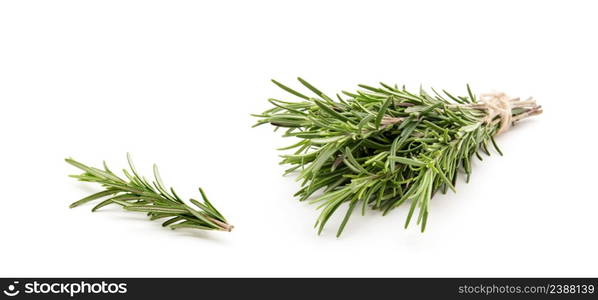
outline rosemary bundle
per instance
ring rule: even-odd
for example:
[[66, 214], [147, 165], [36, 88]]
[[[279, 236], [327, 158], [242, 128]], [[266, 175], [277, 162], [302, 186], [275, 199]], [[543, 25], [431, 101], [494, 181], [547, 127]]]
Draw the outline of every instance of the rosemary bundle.
[[347, 203], [348, 208], [337, 232], [337, 237], [341, 234], [353, 211], [357, 208], [364, 214], [368, 207], [386, 213], [404, 203], [409, 203], [409, 209], [405, 224], [406, 229], [415, 214], [422, 233], [426, 227], [430, 200], [439, 189], [444, 194], [449, 188], [454, 192], [458, 173], [464, 173], [468, 182], [472, 169], [473, 155], [482, 160], [481, 152], [489, 155], [490, 144], [502, 155], [493, 137], [507, 130], [514, 123], [543, 111], [532, 98], [523, 101], [518, 98], [511, 99], [503, 93], [484, 94], [477, 98], [467, 85], [467, 96], [455, 96], [444, 90], [440, 93], [433, 89], [431, 94], [420, 88], [419, 93], [412, 93], [401, 87], [380, 83], [380, 87], [358, 85], [362, 89], [355, 92], [343, 92], [334, 99], [299, 77], [298, 81], [316, 96], [310, 97], [273, 80], [276, 85], [300, 99], [293, 101], [269, 99], [273, 107], [261, 114], [252, 115], [259, 118], [255, 126], [268, 123], [278, 128], [287, 128], [283, 136], [299, 138], [299, 142], [279, 150], [297, 149], [291, 155], [282, 155], [282, 164], [291, 165], [284, 175], [298, 171], [298, 180], [302, 180], [301, 189], [295, 194], [301, 201], [309, 199], [311, 203], [318, 203], [321, 213], [315, 224], [320, 234], [331, 216], [342, 204]]
[[154, 180], [150, 182], [146, 178], [139, 175], [132, 161], [131, 156], [127, 154], [128, 163], [131, 171], [123, 170], [126, 180], [113, 173], [104, 161], [102, 169], [87, 166], [70, 158], [64, 161], [84, 171], [84, 174], [69, 176], [85, 182], [94, 182], [102, 185], [104, 190], [86, 197], [71, 204], [72, 208], [94, 200], [105, 199], [91, 209], [95, 211], [107, 205], [114, 204], [122, 206], [126, 210], [147, 213], [151, 220], [167, 218], [163, 223], [164, 227], [168, 226], [172, 229], [183, 228], [190, 228], [208, 230], [231, 231], [233, 228], [207, 198], [203, 190], [199, 188], [203, 203], [193, 199], [189, 200], [195, 207], [185, 204], [172, 188], [167, 189], [162, 182], [157, 166], [153, 166]]

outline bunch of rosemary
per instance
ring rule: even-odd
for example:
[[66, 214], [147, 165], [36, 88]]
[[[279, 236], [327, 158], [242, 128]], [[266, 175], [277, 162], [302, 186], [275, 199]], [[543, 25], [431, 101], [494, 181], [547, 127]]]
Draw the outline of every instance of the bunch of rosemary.
[[[454, 191], [458, 173], [465, 172], [468, 181], [472, 170], [471, 163], [473, 155], [482, 160], [481, 152], [489, 155], [489, 143], [502, 155], [494, 140], [494, 136], [508, 129], [514, 123], [543, 111], [531, 98], [524, 101], [509, 98], [503, 93], [481, 95], [478, 100], [469, 87], [467, 96], [454, 96], [446, 91], [429, 93], [420, 88], [419, 93], [412, 93], [401, 87], [380, 83], [380, 87], [358, 85], [362, 89], [355, 92], [343, 92], [345, 99], [338, 94], [333, 99], [299, 77], [299, 82], [316, 95], [311, 98], [274, 80], [276, 85], [300, 99], [296, 101], [268, 100], [274, 107], [261, 114], [252, 115], [260, 119], [254, 126], [268, 123], [274, 126], [288, 128], [283, 136], [299, 138], [299, 142], [279, 150], [297, 149], [291, 155], [282, 155], [282, 164], [291, 165], [284, 175], [298, 170], [298, 180], [302, 180], [302, 187], [296, 194], [302, 201], [311, 197], [311, 203], [318, 203], [322, 211], [315, 225], [320, 233], [331, 216], [344, 203], [348, 203], [348, 208], [336, 236], [341, 234], [354, 209], [359, 207], [363, 214], [368, 207], [386, 213], [404, 203], [409, 203], [409, 210], [405, 224], [406, 229], [417, 209], [416, 223], [425, 231], [430, 200], [439, 189], [445, 194], [448, 188]], [[313, 195], [318, 190], [324, 191], [319, 196]]]
[[222, 215], [208, 200], [203, 190], [198, 188], [203, 199], [203, 203], [193, 199], [189, 200], [195, 207], [185, 204], [172, 188], [168, 189], [163, 184], [156, 165], [154, 165], [153, 170], [155, 180], [151, 182], [138, 174], [129, 154], [127, 154], [130, 172], [124, 169], [125, 180], [118, 176], [109, 169], [105, 162], [102, 169], [87, 166], [72, 159], [66, 159], [66, 162], [84, 171], [83, 174], [69, 176], [85, 182], [94, 182], [102, 185], [104, 190], [86, 197], [71, 204], [70, 208], [95, 200], [104, 199], [91, 210], [95, 211], [107, 205], [114, 204], [122, 206], [126, 210], [147, 213], [151, 220], [169, 218], [161, 225], [168, 226], [172, 229], [183, 228], [190, 228], [208, 230], [231, 231], [233, 228]]

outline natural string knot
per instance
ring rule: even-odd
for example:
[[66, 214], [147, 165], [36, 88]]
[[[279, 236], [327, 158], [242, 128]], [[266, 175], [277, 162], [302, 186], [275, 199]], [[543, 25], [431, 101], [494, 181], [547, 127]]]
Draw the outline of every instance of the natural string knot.
[[515, 100], [517, 99], [510, 99], [505, 93], [499, 92], [494, 93], [490, 93], [480, 94], [480, 104], [482, 104], [487, 111], [487, 115], [484, 119], [484, 122], [489, 124], [493, 121], [496, 116], [500, 116], [500, 126], [498, 130], [494, 135], [498, 135], [508, 130], [511, 126], [513, 122], [511, 101]]

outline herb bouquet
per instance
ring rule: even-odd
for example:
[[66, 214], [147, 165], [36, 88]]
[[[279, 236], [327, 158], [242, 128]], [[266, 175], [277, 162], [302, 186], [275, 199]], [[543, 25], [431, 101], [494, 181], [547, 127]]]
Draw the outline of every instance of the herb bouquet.
[[[450, 188], [454, 192], [458, 173], [464, 173], [468, 182], [472, 169], [473, 155], [482, 160], [481, 152], [489, 155], [490, 144], [502, 155], [494, 140], [495, 136], [508, 130], [515, 122], [543, 112], [533, 99], [508, 98], [504, 93], [482, 94], [477, 98], [467, 85], [467, 96], [455, 96], [443, 90], [441, 94], [432, 88], [432, 95], [421, 89], [418, 94], [409, 92], [405, 88], [381, 83], [379, 88], [360, 84], [361, 90], [339, 94], [333, 99], [299, 77], [301, 84], [314, 93], [313, 98], [273, 80], [276, 85], [300, 99], [293, 101], [269, 99], [273, 107], [261, 114], [253, 115], [259, 119], [255, 126], [269, 123], [277, 128], [287, 128], [283, 136], [299, 138], [299, 142], [279, 150], [295, 149], [294, 154], [282, 155], [282, 163], [291, 166], [284, 174], [298, 171], [298, 180], [302, 181], [301, 188], [295, 195], [312, 203], [317, 203], [322, 211], [315, 225], [320, 233], [331, 216], [342, 204], [347, 203], [348, 208], [336, 236], [341, 234], [353, 211], [357, 208], [364, 213], [367, 208], [380, 210], [385, 214], [404, 203], [410, 205], [405, 224], [406, 228], [414, 216], [423, 233], [426, 227], [430, 200], [438, 190], [444, 193]], [[318, 195], [313, 195], [318, 191], [323, 191]]]

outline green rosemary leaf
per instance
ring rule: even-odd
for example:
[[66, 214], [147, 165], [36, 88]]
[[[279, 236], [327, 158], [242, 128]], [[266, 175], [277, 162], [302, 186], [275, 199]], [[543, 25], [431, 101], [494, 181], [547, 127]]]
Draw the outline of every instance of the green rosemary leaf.
[[351, 201], [349, 208], [346, 213], [344, 218], [343, 219], [341, 224], [338, 229], [336, 236], [339, 237], [342, 233], [357, 203], [357, 199], [353, 199], [355, 200]]
[[156, 220], [162, 219], [165, 218], [171, 217], [174, 215], [167, 213], [150, 213], [149, 216], [151, 221]]
[[470, 101], [475, 103], [476, 101], [477, 103], [476, 98], [471, 90], [470, 86], [469, 84], [465, 85], [467, 86], [467, 90], [469, 97]]
[[434, 167], [432, 169], [438, 174], [445, 183], [452, 191], [456, 193], [456, 190], [454, 186], [450, 180], [446, 176], [443, 172]]
[[362, 134], [363, 134], [363, 127], [370, 121], [374, 118], [374, 115], [370, 115], [372, 114], [368, 115], [361, 120], [358, 125], [358, 132]]
[[91, 176], [92, 176], [96, 177], [100, 179], [108, 179], [109, 176], [104, 172], [98, 169], [89, 167], [69, 158], [68, 157], [65, 161], [70, 164], [86, 172]]
[[329, 144], [324, 147], [322, 153], [321, 151], [315, 160], [310, 166], [310, 174], [316, 174], [324, 164], [327, 160], [329, 160], [332, 155], [338, 151], [337, 145], [335, 144]]
[[196, 224], [191, 222], [185, 221], [185, 222], [172, 225], [170, 225], [171, 230], [172, 229], [187, 228], [205, 230], [214, 230], [215, 228], [205, 226]]
[[414, 198], [410, 207], [406, 220], [404, 227], [407, 228], [409, 224], [415, 210], [416, 206], [418, 203], [417, 199]]
[[306, 81], [299, 77], [298, 76], [298, 81], [313, 92], [317, 95], [324, 99], [328, 102], [333, 102], [332, 99], [316, 88], [312, 85]]
[[294, 95], [304, 99], [309, 100], [309, 97], [306, 96], [284, 85], [280, 83], [273, 79], [271, 81], [279, 87], [284, 90]]
[[321, 101], [316, 99], [312, 99], [317, 106], [330, 115], [342, 121], [350, 121], [350, 119], [341, 114], [337, 112], [326, 104]]
[[205, 216], [191, 208], [187, 208], [186, 211], [190, 213], [203, 223], [215, 228], [218, 226], [211, 221]]
[[445, 90], [442, 90], [443, 92], [444, 93], [450, 98], [454, 101], [460, 104], [465, 104], [466, 102], [461, 100], [457, 97], [455, 97], [451, 94]]
[[106, 206], [112, 203], [112, 199], [108, 199], [101, 202], [95, 206], [93, 207], [91, 211], [94, 212], [105, 206]]
[[323, 138], [318, 138], [310, 139], [310, 142], [313, 144], [326, 144], [331, 142], [335, 142], [340, 140], [345, 137], [343, 136], [335, 136], [331, 137]]
[[[183, 214], [188, 212], [184, 209], [174, 208], [164, 206], [150, 205], [152, 206], [140, 205], [132, 205], [128, 204], [130, 205], [123, 205], [126, 210], [142, 212], [155, 212], [160, 213]], [[113, 200], [113, 202], [118, 203], [122, 203], [122, 204], [126, 203], [126, 202], [115, 200]]]
[[420, 167], [425, 165], [425, 163], [415, 159], [411, 159], [403, 157], [393, 156], [389, 156], [389, 159], [399, 163], [413, 166]]
[[104, 200], [92, 208], [92, 212], [94, 212], [98, 210], [103, 207], [113, 203], [117, 203], [118, 204], [119, 203], [114, 200], [123, 201], [134, 200], [138, 200], [143, 201], [144, 197], [137, 196], [133, 196], [129, 194], [123, 194]]
[[344, 160], [347, 166], [351, 167], [352, 169], [358, 173], [370, 173], [356, 161], [352, 154], [352, 152], [350, 148], [346, 146], [344, 154], [345, 160]]
[[170, 225], [180, 221], [184, 220], [186, 219], [180, 216], [176, 216], [162, 223], [162, 226], [165, 227], [169, 226]]
[[380, 128], [381, 123], [386, 111], [392, 102], [393, 102], [394, 98], [391, 96], [386, 99], [379, 111], [376, 118], [376, 127], [377, 129]]
[[493, 145], [497, 152], [502, 156], [503, 154], [501, 150], [498, 146], [496, 142], [495, 141], [494, 137], [492, 137], [490, 138]]
[[208, 199], [203, 189], [203, 188], [200, 187], [199, 190], [203, 200], [206, 204], [208, 206], [215, 212], [224, 220], [224, 218], [218, 211], [211, 203]]
[[84, 198], [78, 201], [72, 203], [69, 207], [72, 208], [76, 207], [82, 204], [104, 197], [118, 193], [118, 190], [110, 189], [109, 189], [91, 195]]

